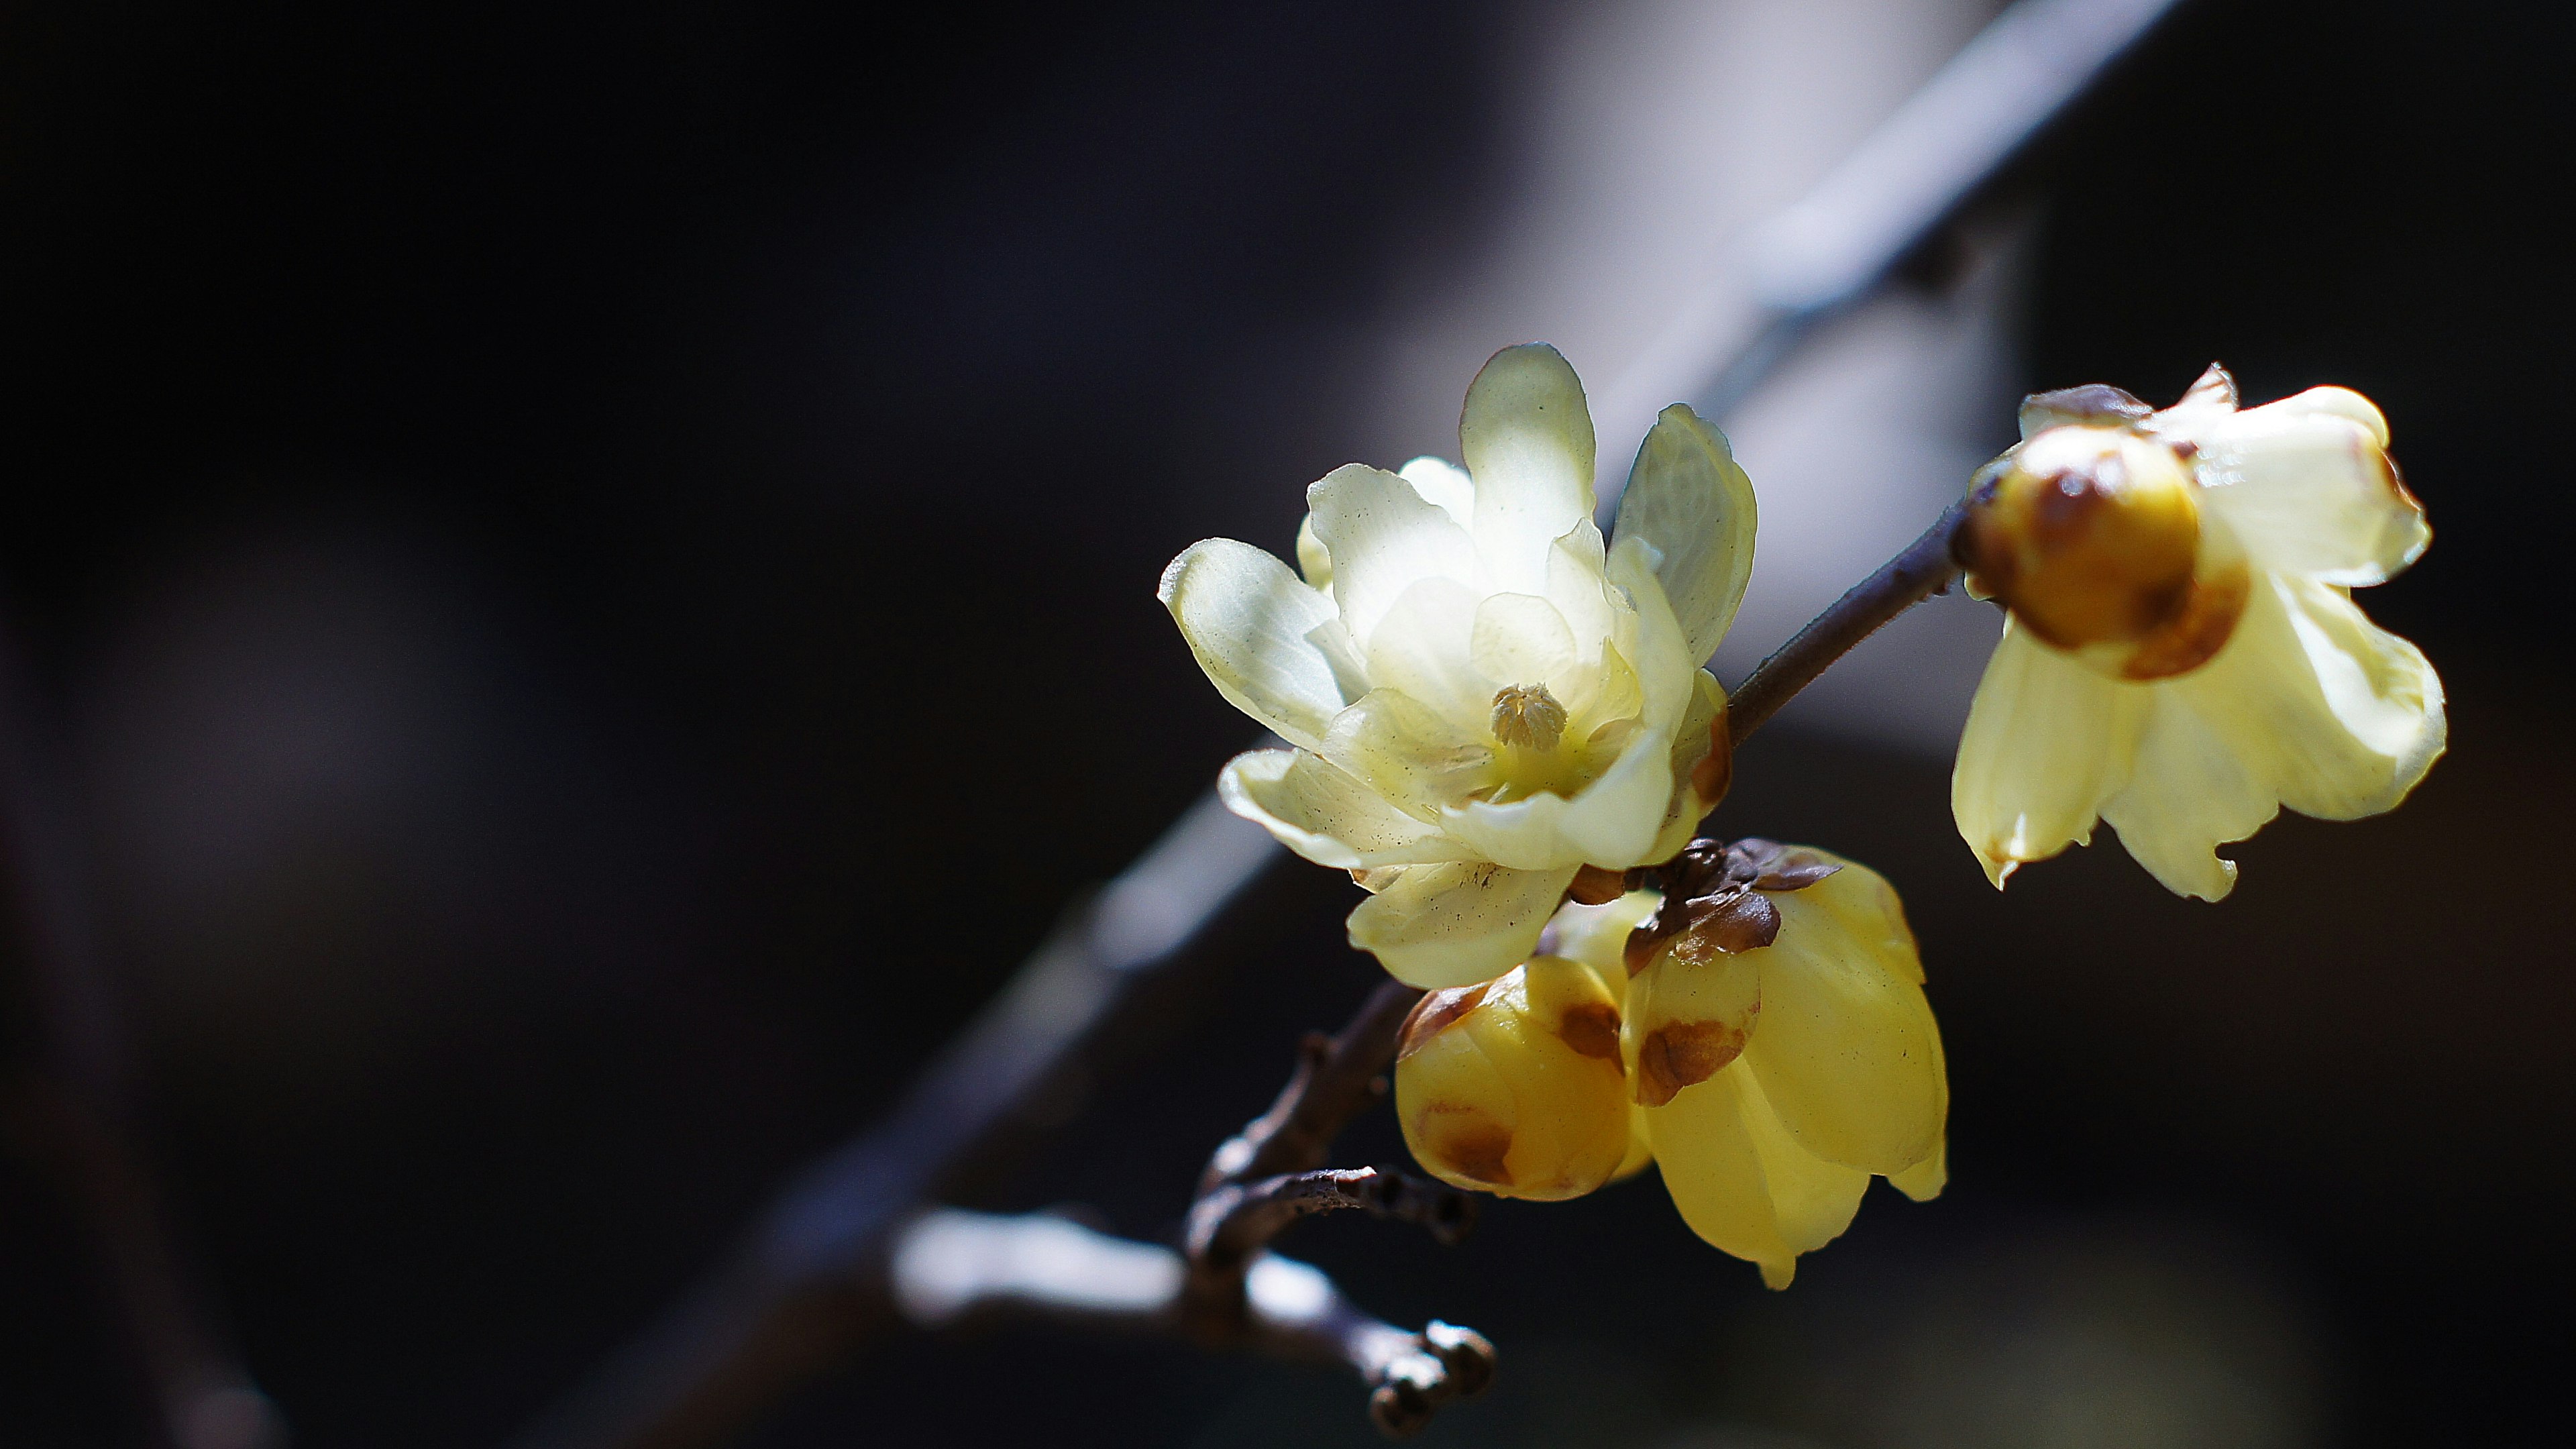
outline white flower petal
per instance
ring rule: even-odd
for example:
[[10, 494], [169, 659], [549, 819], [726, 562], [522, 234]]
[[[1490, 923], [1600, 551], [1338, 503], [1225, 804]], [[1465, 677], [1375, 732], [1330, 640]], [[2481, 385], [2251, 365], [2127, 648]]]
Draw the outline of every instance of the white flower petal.
[[2149, 710], [2140, 729], [2129, 784], [2102, 804], [2101, 817], [2116, 828], [2130, 854], [2172, 892], [2215, 901], [2231, 892], [2237, 873], [2236, 863], [2215, 857], [2217, 844], [2247, 838], [2278, 812], [2277, 798], [2248, 766], [2234, 731], [2195, 708], [2196, 697], [2173, 687], [2148, 687]]
[[1655, 570], [1686, 639], [1686, 651], [1696, 664], [1713, 655], [1734, 617], [1748, 581], [1754, 559], [1757, 513], [1754, 490], [1722, 434], [1681, 403], [1665, 409], [1642, 445], [1621, 501], [1613, 537], [1645, 539], [1661, 556]]
[[2145, 688], [2110, 680], [2048, 647], [2009, 619], [1975, 694], [1954, 769], [1952, 795], [1955, 824], [1998, 888], [2019, 864], [2051, 857], [2071, 844], [2087, 842], [2103, 801], [2127, 785], [2129, 753], [2148, 704]]
[[1460, 425], [1462, 457], [1474, 483], [1474, 536], [1496, 589], [1530, 593], [1543, 592], [1549, 546], [1592, 515], [1595, 445], [1592, 424], [1579, 380], [1557, 350], [1540, 343], [1503, 349], [1490, 359], [1469, 388]]
[[1443, 509], [1463, 528], [1472, 529], [1474, 509], [1474, 486], [1467, 472], [1453, 463], [1433, 455], [1422, 455], [1408, 462], [1398, 471], [1425, 500]]
[[1469, 737], [1481, 737], [1490, 719], [1493, 695], [1509, 678], [1493, 679], [1478, 670], [1472, 647], [1479, 623], [1481, 598], [1477, 591], [1448, 577], [1423, 578], [1399, 595], [1372, 632], [1365, 658], [1371, 686], [1396, 690], [1432, 709]]
[[1486, 597], [1474, 610], [1471, 650], [1475, 671], [1498, 688], [1511, 684], [1547, 686], [1562, 704], [1574, 687], [1572, 682], [1579, 659], [1575, 637], [1560, 612], [1546, 598], [1524, 594], [1502, 593]]
[[1362, 782], [1319, 757], [1302, 750], [1267, 750], [1244, 753], [1228, 763], [1219, 778], [1220, 797], [1231, 811], [1262, 825], [1299, 856], [1321, 865], [1349, 869], [1475, 858], [1472, 852], [1428, 824], [1402, 813]]
[[1645, 863], [1665, 819], [1673, 791], [1670, 738], [1658, 731], [1638, 731], [1610, 767], [1571, 798], [1545, 791], [1504, 803], [1473, 799], [1441, 813], [1448, 832], [1490, 858], [1522, 869], [1538, 869], [1587, 863], [1618, 869]]
[[2203, 503], [2220, 511], [2244, 541], [2257, 565], [2348, 586], [2376, 585], [2404, 569], [2422, 553], [2432, 536], [2421, 507], [2403, 487], [2385, 451], [2386, 426], [2368, 401], [2344, 388], [2322, 388], [2232, 416], [2202, 436], [2196, 465], [2204, 486]]
[[1518, 871], [1483, 862], [1402, 866], [1348, 917], [1349, 943], [1372, 953], [1393, 976], [1409, 985], [1432, 991], [1494, 979], [1529, 957], [1574, 874], [1573, 866], [1551, 871]]
[[1306, 585], [1273, 556], [1235, 540], [1215, 539], [1196, 543], [1175, 558], [1162, 577], [1158, 593], [1204, 671], [1225, 699], [1294, 744], [1314, 746], [1345, 701], [1329, 659], [1307, 636], [1335, 616], [1331, 599]]
[[1380, 688], [1338, 714], [1325, 731], [1317, 752], [1407, 813], [1428, 821], [1437, 819], [1442, 808], [1492, 783], [1495, 751], [1484, 739], [1464, 732], [1447, 717], [1398, 690]]
[[1811, 1152], [1846, 1166], [1882, 1174], [1901, 1173], [1929, 1157], [1944, 1128], [1948, 1095], [1938, 1030], [1921, 986], [1915, 946], [1891, 887], [1872, 870], [1845, 861], [1841, 870], [1801, 890], [1770, 895], [1783, 920], [1775, 944], [1746, 954], [1760, 964], [1762, 1010], [1743, 1055], [1784, 1126]]
[[1544, 595], [1564, 619], [1582, 651], [1588, 655], [1620, 632], [1626, 607], [1607, 583], [1605, 543], [1597, 527], [1587, 521], [1554, 542], [1549, 549]]
[[1330, 555], [1315, 530], [1312, 512], [1302, 517], [1295, 543], [1299, 573], [1309, 586], [1318, 590], [1329, 590], [1332, 580], [1332, 567]]
[[1758, 1264], [1769, 1287], [1784, 1289], [1792, 1279], [1797, 1255], [1825, 1246], [1849, 1225], [1868, 1186], [1869, 1173], [1827, 1161], [1806, 1150], [1783, 1126], [1758, 1081], [1740, 1058], [1707, 1080], [1682, 1089], [1669, 1103], [1640, 1111], [1654, 1156], [1677, 1208], [1693, 1231], [1723, 1252]]
[[1327, 550], [1332, 571], [1332, 596], [1354, 642], [1365, 651], [1378, 620], [1408, 588], [1424, 578], [1445, 577], [1473, 586], [1480, 582], [1475, 541], [1446, 511], [1424, 500], [1415, 487], [1396, 474], [1355, 464], [1338, 468], [1308, 488], [1310, 516], [1316, 535]]
[[1636, 632], [1630, 657], [1643, 697], [1639, 718], [1646, 727], [1663, 732], [1668, 744], [1691, 702], [1700, 661], [1690, 656], [1686, 640], [1654, 572], [1653, 549], [1642, 540], [1622, 539], [1613, 545], [1608, 562], [1608, 579], [1623, 591], [1636, 615]]

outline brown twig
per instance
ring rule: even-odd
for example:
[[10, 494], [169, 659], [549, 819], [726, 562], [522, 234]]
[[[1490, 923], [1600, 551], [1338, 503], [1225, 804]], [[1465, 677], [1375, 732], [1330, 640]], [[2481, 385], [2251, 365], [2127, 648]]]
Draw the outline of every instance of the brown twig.
[[1475, 1196], [1393, 1168], [1321, 1169], [1269, 1178], [1255, 1183], [1223, 1185], [1195, 1202], [1184, 1237], [1187, 1258], [1219, 1272], [1239, 1272], [1252, 1256], [1299, 1217], [1356, 1209], [1379, 1218], [1423, 1225], [1442, 1246], [1455, 1246], [1472, 1230], [1476, 1214]]
[[[895, 1299], [907, 1319], [925, 1329], [942, 1329], [1015, 1320], [1041, 1320], [1080, 1330], [1157, 1334], [1188, 1333], [1188, 1261], [1170, 1247], [1120, 1239], [1053, 1215], [1001, 1216], [939, 1208], [909, 1221], [895, 1241], [889, 1278]], [[1252, 1257], [1243, 1276], [1244, 1314], [1236, 1345], [1274, 1357], [1342, 1363], [1370, 1386], [1370, 1416], [1388, 1435], [1402, 1437], [1423, 1427], [1442, 1402], [1479, 1392], [1491, 1382], [1496, 1357], [1492, 1344], [1473, 1331], [1434, 1321], [1417, 1334], [1386, 1323], [1353, 1306], [1322, 1272], [1308, 1265], [1262, 1251]]]
[[1380, 982], [1340, 1034], [1310, 1033], [1301, 1044], [1299, 1065], [1271, 1107], [1216, 1150], [1200, 1183], [1201, 1195], [1222, 1184], [1322, 1167], [1331, 1145], [1348, 1124], [1383, 1095], [1381, 1076], [1392, 1062], [1403, 1021], [1423, 992], [1395, 981]]
[[1728, 695], [1727, 717], [1732, 743], [1741, 743], [1837, 659], [1907, 609], [1945, 588], [1962, 571], [1952, 556], [1952, 539], [1965, 512], [1965, 503], [1953, 505], [1912, 544], [1841, 597], [1768, 657]]

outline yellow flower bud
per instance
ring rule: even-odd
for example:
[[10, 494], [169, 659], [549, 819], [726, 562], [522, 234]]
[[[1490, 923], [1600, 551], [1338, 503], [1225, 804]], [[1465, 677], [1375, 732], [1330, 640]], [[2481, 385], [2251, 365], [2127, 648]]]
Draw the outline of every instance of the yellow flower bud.
[[1673, 893], [1636, 935], [1641, 971], [1629, 982], [1623, 1040], [1643, 1130], [1675, 1203], [1696, 1233], [1725, 1252], [1755, 1261], [1772, 1287], [1787, 1285], [1797, 1256], [1829, 1242], [1848, 1224], [1872, 1175], [1889, 1175], [1910, 1195], [1930, 1196], [1941, 1186], [1947, 1087], [1939, 1034], [1922, 991], [1919, 958], [1894, 890], [1873, 871], [1819, 851], [1748, 840], [1726, 848], [1702, 841], [1665, 869]]
[[[2124, 413], [2102, 413], [2044, 426], [1978, 474], [1956, 548], [1974, 593], [2000, 601], [2039, 639], [2114, 677], [2146, 680], [2184, 672], [2208, 660], [2227, 641], [2244, 606], [2249, 582], [2240, 550], [2222, 526], [2204, 518], [2192, 467], [2171, 442], [2143, 431]], [[2037, 421], [2061, 416], [2043, 408]]]
[[1620, 1056], [1620, 1008], [1590, 967], [1562, 957], [1539, 956], [1488, 984], [1430, 993], [1407, 1020], [1400, 1044], [1394, 1080], [1399, 1118], [1408, 1147], [1427, 1172], [1455, 1186], [1519, 1198], [1557, 1200], [1581, 1196], [1606, 1183], [1631, 1154], [1633, 1124]]

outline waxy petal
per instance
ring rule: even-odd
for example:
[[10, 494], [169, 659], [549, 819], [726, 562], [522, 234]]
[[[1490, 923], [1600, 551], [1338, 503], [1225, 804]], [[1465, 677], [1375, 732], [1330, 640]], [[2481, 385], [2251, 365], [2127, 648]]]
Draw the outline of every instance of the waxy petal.
[[1754, 1075], [1741, 1060], [1708, 1080], [1684, 1089], [1667, 1105], [1642, 1109], [1646, 1134], [1672, 1200], [1692, 1230], [1721, 1251], [1759, 1264], [1765, 1283], [1775, 1289], [1789, 1286], [1798, 1255], [1824, 1246], [1849, 1226], [1867, 1187], [1870, 1174], [1814, 1156], [1783, 1125]]
[[1643, 539], [1661, 555], [1654, 569], [1684, 635], [1688, 657], [1696, 664], [1713, 656], [1735, 616], [1752, 570], [1757, 520], [1754, 490], [1723, 435], [1685, 405], [1675, 404], [1665, 409], [1642, 445], [1620, 504], [1613, 537]]
[[2229, 417], [2197, 441], [2203, 505], [2219, 510], [2243, 539], [2257, 566], [2351, 587], [2377, 584], [2405, 569], [2428, 547], [2431, 534], [2421, 505], [2404, 489], [2385, 450], [2387, 431], [2374, 406], [2348, 389], [2322, 388]]
[[1310, 518], [1315, 534], [1329, 555], [1333, 599], [1355, 645], [1365, 651], [1380, 619], [1408, 589], [1426, 578], [1449, 578], [1468, 585], [1480, 584], [1477, 544], [1449, 513], [1424, 499], [1414, 486], [1396, 474], [1356, 464], [1338, 468], [1308, 488]]
[[1474, 484], [1474, 537], [1496, 589], [1530, 593], [1543, 592], [1549, 546], [1592, 516], [1595, 449], [1593, 427], [1579, 379], [1561, 355], [1544, 343], [1505, 348], [1488, 361], [1469, 388], [1460, 425], [1461, 455]]
[[2127, 785], [2134, 739], [2148, 707], [2144, 688], [2111, 680], [2041, 643], [2009, 619], [1975, 694], [1954, 767], [1952, 798], [1955, 824], [1998, 888], [2019, 864], [2049, 858], [2072, 844], [2087, 842], [2102, 803]]
[[2391, 809], [2417, 784], [2447, 743], [2440, 679], [2414, 645], [2371, 624], [2340, 588], [2272, 574], [2258, 579], [2234, 638], [2209, 665], [2154, 689], [2155, 706], [2142, 731], [2132, 787], [2105, 804], [2103, 814], [2140, 862], [2172, 890], [2215, 900], [2231, 890], [2236, 868], [2213, 853], [2219, 844], [2249, 837], [2283, 805], [2325, 819], [2355, 819]]
[[1775, 944], [1745, 954], [1761, 966], [1761, 1016], [1743, 1055], [1782, 1123], [1808, 1151], [1846, 1166], [1880, 1174], [1900, 1174], [1929, 1157], [1943, 1130], [1949, 1098], [1938, 1029], [1923, 993], [1915, 945], [1892, 889], [1875, 871], [1844, 861], [1842, 869], [1807, 887], [1768, 896], [1784, 918]]
[[1244, 753], [1228, 763], [1219, 777], [1220, 797], [1232, 812], [1261, 824], [1299, 856], [1324, 866], [1352, 869], [1474, 858], [1473, 852], [1429, 824], [1401, 812], [1365, 784], [1317, 756], [1302, 750], [1266, 750]]
[[1547, 871], [1521, 871], [1483, 862], [1399, 866], [1348, 918], [1349, 943], [1373, 954], [1396, 980], [1426, 990], [1468, 985], [1496, 978], [1530, 956], [1576, 870], [1573, 866]]
[[1226, 700], [1293, 743], [1313, 747], [1346, 702], [1327, 656], [1307, 636], [1334, 619], [1332, 600], [1302, 582], [1275, 557], [1241, 542], [1216, 538], [1193, 545], [1172, 561], [1157, 591], [1204, 671]]

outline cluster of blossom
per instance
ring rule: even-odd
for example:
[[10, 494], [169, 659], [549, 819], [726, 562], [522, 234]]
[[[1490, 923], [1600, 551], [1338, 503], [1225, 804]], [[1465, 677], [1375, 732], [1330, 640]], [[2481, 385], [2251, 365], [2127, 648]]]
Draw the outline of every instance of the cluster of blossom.
[[[1579, 380], [1553, 348], [1499, 352], [1470, 386], [1459, 431], [1464, 469], [1424, 457], [1393, 473], [1351, 464], [1310, 486], [1296, 569], [1231, 539], [1194, 544], [1166, 569], [1160, 595], [1218, 691], [1291, 745], [1236, 757], [1219, 780], [1224, 801], [1310, 861], [1347, 870], [1370, 895], [1349, 916], [1349, 939], [1426, 996], [1407, 1024], [1394, 1077], [1406, 1141], [1426, 1170], [1458, 1186], [1535, 1200], [1575, 1197], [1654, 1163], [1691, 1228], [1777, 1285], [1849, 1223], [1872, 1175], [1925, 1199], [1945, 1182], [1947, 1077], [1915, 943], [1893, 888], [1868, 868], [1812, 848], [1692, 840], [1731, 775], [1725, 693], [1707, 669], [1751, 576], [1755, 494], [1723, 435], [1681, 404], [1666, 409], [1641, 446], [1608, 539], [1594, 523], [1595, 439]], [[2347, 591], [2388, 578], [2422, 553], [2430, 532], [2387, 458], [2385, 420], [2358, 394], [2331, 387], [2239, 412], [2233, 382], [2217, 368], [2163, 412], [2103, 386], [2035, 396], [2022, 409], [2023, 441], [1976, 475], [1953, 544], [1972, 593], [2004, 605], [2008, 622], [1973, 703], [1953, 777], [1954, 818], [1995, 883], [2112, 823], [2131, 854], [2173, 891], [2217, 900], [2236, 875], [2215, 847], [2250, 835], [2281, 808], [2348, 820], [2396, 805], [2444, 747], [2441, 685], [2418, 650], [2365, 620]]]

